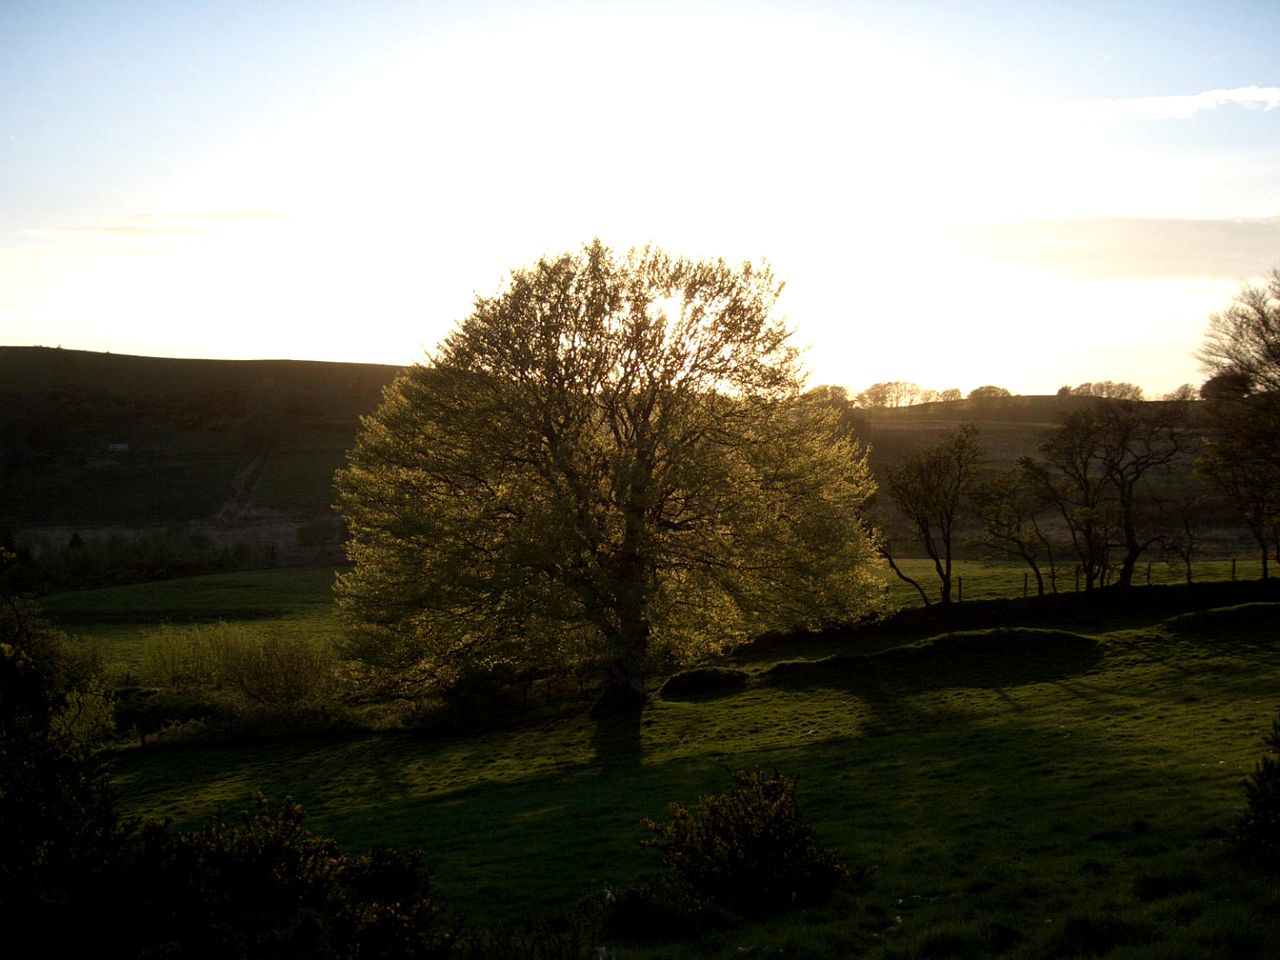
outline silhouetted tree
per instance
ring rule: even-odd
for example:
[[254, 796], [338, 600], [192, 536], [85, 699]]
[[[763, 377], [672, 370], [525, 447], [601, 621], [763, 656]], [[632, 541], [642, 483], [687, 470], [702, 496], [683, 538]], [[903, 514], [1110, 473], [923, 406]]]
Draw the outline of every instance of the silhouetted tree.
[[1162, 400], [1170, 402], [1190, 402], [1198, 399], [1200, 395], [1199, 391], [1192, 383], [1184, 383], [1173, 390], [1163, 395]]
[[1201, 390], [1211, 424], [1199, 465], [1231, 501], [1259, 547], [1264, 578], [1269, 576], [1269, 557], [1280, 553], [1280, 270], [1275, 270], [1262, 285], [1244, 285], [1227, 309], [1211, 316], [1204, 343], [1196, 355], [1211, 375]]
[[1280, 269], [1275, 269], [1266, 281], [1259, 285], [1246, 284], [1236, 295], [1231, 305], [1224, 311], [1211, 315], [1203, 344], [1195, 355], [1212, 375], [1231, 374], [1243, 379], [1252, 393], [1280, 393]]
[[[913, 541], [921, 546], [932, 561], [940, 582], [940, 601], [945, 604], [951, 603], [953, 549], [955, 545], [956, 529], [965, 500], [973, 487], [977, 471], [985, 458], [975, 425], [963, 423], [953, 436], [929, 449], [910, 452], [888, 470], [885, 487], [896, 509], [906, 521]], [[893, 569], [901, 577], [901, 573], [894, 564]]]
[[1172, 499], [1167, 506], [1168, 522], [1168, 531], [1162, 538], [1162, 545], [1167, 554], [1177, 558], [1183, 567], [1185, 582], [1193, 583], [1193, 561], [1204, 539], [1205, 512], [1209, 504], [1208, 498], [1197, 493]]
[[1046, 593], [1042, 564], [1048, 563], [1052, 586], [1056, 590], [1053, 544], [1046, 531], [1042, 519], [1051, 506], [1042, 484], [1038, 482], [1034, 467], [1025, 458], [1018, 465], [1000, 470], [980, 479], [974, 486], [970, 498], [974, 515], [982, 527], [976, 542], [1006, 556], [1017, 558], [1028, 565], [1035, 577], [1038, 596]]
[[1040, 444], [1041, 464], [1031, 466], [1044, 492], [1065, 521], [1089, 591], [1105, 582], [1113, 550], [1122, 551], [1116, 583], [1124, 588], [1130, 585], [1138, 557], [1161, 536], [1141, 514], [1152, 493], [1148, 482], [1152, 472], [1171, 463], [1187, 447], [1186, 410], [1183, 404], [1155, 404], [1103, 399], [1088, 409], [1070, 414], [1061, 425], [1045, 435]]
[[1144, 400], [1143, 389], [1135, 384], [1122, 381], [1118, 382], [1108, 380], [1104, 381], [1083, 383], [1070, 390], [1070, 395], [1136, 401]]
[[1012, 397], [1012, 393], [1008, 389], [998, 386], [992, 385], [984, 385], [975, 388], [969, 392], [968, 399], [975, 400], [985, 400]]
[[472, 314], [446, 338], [428, 364], [411, 368], [386, 389], [381, 407], [366, 420], [337, 483], [353, 569], [338, 579], [339, 602], [354, 631], [349, 651], [373, 679], [416, 690], [445, 687], [461, 677], [498, 670], [553, 669], [575, 660], [607, 665], [610, 699], [635, 704], [643, 701], [643, 677], [658, 658], [689, 659], [763, 630], [816, 626], [854, 616], [876, 595], [876, 582], [864, 566], [874, 547], [859, 515], [874, 486], [862, 453], [825, 404], [804, 395], [789, 332], [771, 313], [779, 287], [767, 269], [673, 258], [652, 249], [617, 256], [598, 243], [514, 272], [505, 291], [478, 300]]
[[1252, 536], [1259, 550], [1263, 579], [1269, 578], [1271, 556], [1280, 555], [1280, 453], [1276, 446], [1280, 420], [1272, 398], [1263, 394], [1236, 399], [1206, 399], [1211, 425], [1196, 467], [1218, 487]]
[[865, 408], [894, 408], [913, 405], [920, 399], [921, 389], [918, 384], [904, 381], [887, 381], [873, 384], [858, 394], [856, 400], [858, 406]]

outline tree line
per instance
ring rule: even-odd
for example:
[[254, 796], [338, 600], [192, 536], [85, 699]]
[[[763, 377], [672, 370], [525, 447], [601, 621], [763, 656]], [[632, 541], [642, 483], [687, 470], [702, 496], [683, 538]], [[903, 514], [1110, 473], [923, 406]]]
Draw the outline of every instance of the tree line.
[[1213, 505], [1205, 490], [1213, 490], [1235, 524], [1247, 530], [1258, 550], [1264, 579], [1280, 547], [1280, 273], [1274, 273], [1265, 287], [1245, 287], [1228, 309], [1211, 317], [1205, 343], [1197, 355], [1210, 375], [1199, 392], [1204, 402], [1193, 406], [1194, 389], [1186, 384], [1160, 401], [1143, 401], [1140, 387], [1107, 381], [1063, 388], [1058, 395], [1092, 396], [1096, 403], [1071, 413], [1041, 436], [1035, 456], [1023, 456], [1012, 466], [989, 471], [977, 427], [967, 423], [935, 446], [913, 450], [888, 469], [881, 485], [893, 510], [880, 512], [879, 550], [891, 569], [930, 603], [930, 592], [900, 569], [893, 555], [908, 543], [932, 560], [939, 584], [936, 598], [944, 605], [952, 601], [952, 563], [960, 540], [1027, 565], [1040, 595], [1057, 588], [1057, 570], [1064, 559], [1080, 572], [1086, 592], [1105, 585], [1131, 586], [1139, 560], [1155, 549], [1183, 564], [1187, 581]]

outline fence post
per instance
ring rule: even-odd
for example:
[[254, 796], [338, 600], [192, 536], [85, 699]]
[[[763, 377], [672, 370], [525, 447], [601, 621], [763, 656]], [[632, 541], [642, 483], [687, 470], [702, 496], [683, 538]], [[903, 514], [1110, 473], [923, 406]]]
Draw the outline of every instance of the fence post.
[[1236, 558], [1233, 557], [1231, 563], [1231, 579], [1233, 583], [1236, 579]]
[[1075, 588], [1074, 586], [1075, 592], [1079, 592], [1080, 566], [1076, 565], [1074, 570]]

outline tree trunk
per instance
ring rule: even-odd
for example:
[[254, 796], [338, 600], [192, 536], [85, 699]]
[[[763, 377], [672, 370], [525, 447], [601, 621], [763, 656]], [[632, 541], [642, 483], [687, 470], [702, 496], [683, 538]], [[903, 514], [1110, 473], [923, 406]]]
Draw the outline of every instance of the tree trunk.
[[893, 572], [902, 580], [914, 588], [919, 594], [925, 606], [930, 606], [931, 602], [921, 585], [916, 581], [908, 576], [899, 569], [889, 552], [882, 548], [880, 551], [881, 555], [887, 562]]
[[1045, 596], [1045, 587], [1044, 578], [1040, 568], [1033, 558], [1028, 558], [1028, 563], [1035, 576], [1037, 589], [1037, 596], [1041, 597]]

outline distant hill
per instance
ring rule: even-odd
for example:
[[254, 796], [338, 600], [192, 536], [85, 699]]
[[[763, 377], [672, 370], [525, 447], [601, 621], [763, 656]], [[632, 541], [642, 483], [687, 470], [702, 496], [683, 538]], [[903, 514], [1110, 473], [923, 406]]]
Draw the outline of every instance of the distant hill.
[[[926, 403], [894, 408], [860, 409], [856, 415], [864, 424], [861, 435], [870, 446], [872, 467], [880, 472], [912, 448], [936, 443], [963, 423], [971, 422], [977, 425], [989, 467], [1009, 466], [1023, 455], [1034, 455], [1042, 433], [1061, 423], [1068, 415], [1098, 404], [1099, 398], [1089, 396], [1059, 395], [1028, 395]], [[1207, 429], [1200, 401], [1192, 401], [1190, 409], [1191, 423]], [[1149, 404], [1162, 404], [1166, 401], [1144, 401]]]
[[350, 446], [361, 415], [370, 412], [400, 368], [383, 365], [276, 360], [240, 361], [154, 358], [35, 347], [0, 347], [0, 532], [6, 539], [52, 537], [144, 527], [194, 528], [220, 542], [251, 535], [270, 539], [287, 556], [304, 551], [295, 532], [311, 523], [313, 539], [332, 538], [319, 527], [333, 525], [331, 479]]
[[[226, 546], [241, 541], [269, 544], [274, 559], [293, 562], [337, 559], [343, 532], [332, 510], [332, 478], [352, 444], [360, 416], [371, 412], [400, 368], [384, 365], [278, 360], [240, 361], [154, 358], [35, 347], [0, 347], [0, 540], [62, 550], [72, 538], [133, 536], [135, 530], [164, 530]], [[975, 421], [993, 467], [1033, 452], [1041, 432], [1093, 401], [1091, 397], [1021, 396], [855, 411], [877, 473], [915, 446], [933, 443], [964, 422]]]

